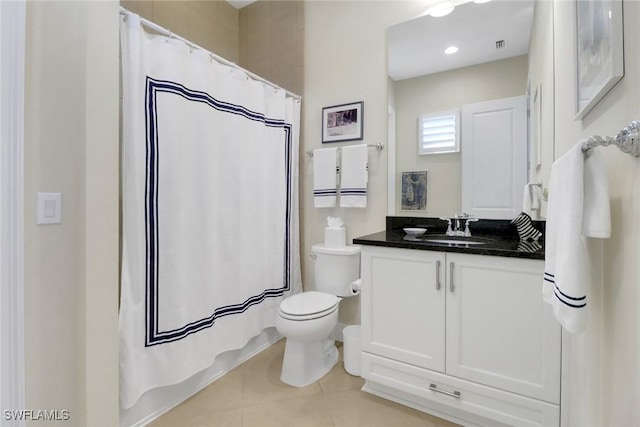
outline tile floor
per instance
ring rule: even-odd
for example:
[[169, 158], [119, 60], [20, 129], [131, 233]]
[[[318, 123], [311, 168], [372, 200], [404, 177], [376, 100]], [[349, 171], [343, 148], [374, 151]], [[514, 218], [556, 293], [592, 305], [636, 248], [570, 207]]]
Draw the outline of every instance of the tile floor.
[[280, 340], [175, 408], [151, 423], [151, 427], [178, 426], [220, 426], [273, 427], [294, 426], [298, 427], [325, 426], [357, 427], [362, 426], [380, 427], [403, 426], [438, 427], [451, 427], [456, 425], [449, 422], [361, 391], [364, 380], [350, 375], [343, 368], [341, 347], [339, 361], [332, 371], [317, 382], [304, 388], [296, 388], [283, 384], [279, 379], [285, 340]]

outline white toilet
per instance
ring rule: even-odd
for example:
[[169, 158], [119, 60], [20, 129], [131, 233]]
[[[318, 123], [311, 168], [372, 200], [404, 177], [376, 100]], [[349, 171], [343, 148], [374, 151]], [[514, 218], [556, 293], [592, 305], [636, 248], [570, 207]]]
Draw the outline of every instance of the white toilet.
[[338, 322], [338, 307], [342, 298], [355, 295], [350, 286], [360, 276], [360, 248], [355, 246], [346, 246], [338, 248], [330, 248], [323, 245], [312, 245], [312, 256], [315, 260], [315, 291], [303, 292], [289, 297], [282, 301], [276, 323], [277, 330], [287, 339], [285, 349], [281, 378], [283, 382], [296, 387], [304, 387], [318, 380], [331, 370], [338, 360], [338, 352], [334, 342], [329, 338]]

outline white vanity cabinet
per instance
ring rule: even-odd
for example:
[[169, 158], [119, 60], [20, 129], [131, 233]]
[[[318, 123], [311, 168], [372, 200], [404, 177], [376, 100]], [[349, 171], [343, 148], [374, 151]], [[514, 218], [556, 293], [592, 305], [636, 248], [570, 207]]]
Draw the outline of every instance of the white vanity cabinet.
[[520, 426], [559, 425], [561, 338], [560, 328], [541, 296], [543, 261], [537, 260], [370, 246], [363, 246], [361, 254], [362, 300], [362, 375], [367, 381], [363, 389], [372, 393], [465, 425], [515, 425]]

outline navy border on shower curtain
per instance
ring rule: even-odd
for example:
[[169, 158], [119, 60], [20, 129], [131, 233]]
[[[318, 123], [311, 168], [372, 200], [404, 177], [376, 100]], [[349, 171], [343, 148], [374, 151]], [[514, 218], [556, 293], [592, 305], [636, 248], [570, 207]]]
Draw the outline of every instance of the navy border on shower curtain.
[[[262, 302], [267, 298], [280, 296], [290, 288], [290, 236], [292, 179], [291, 175], [292, 125], [281, 119], [266, 118], [264, 114], [252, 111], [239, 105], [217, 100], [204, 92], [189, 89], [178, 83], [146, 77], [145, 109], [146, 141], [147, 152], [146, 159], [145, 227], [146, 231], [146, 328], [145, 347], [179, 340], [191, 334], [212, 326], [217, 318], [244, 312], [251, 306]], [[192, 322], [173, 330], [159, 331], [158, 312], [158, 224], [157, 220], [158, 198], [158, 155], [159, 157], [156, 99], [157, 94], [163, 92], [172, 93], [191, 101], [203, 103], [219, 111], [238, 115], [249, 120], [261, 122], [268, 127], [282, 128], [284, 132], [284, 145], [286, 188], [285, 244], [283, 286], [279, 288], [265, 289], [262, 293], [252, 296], [243, 302], [216, 308], [210, 316]]]

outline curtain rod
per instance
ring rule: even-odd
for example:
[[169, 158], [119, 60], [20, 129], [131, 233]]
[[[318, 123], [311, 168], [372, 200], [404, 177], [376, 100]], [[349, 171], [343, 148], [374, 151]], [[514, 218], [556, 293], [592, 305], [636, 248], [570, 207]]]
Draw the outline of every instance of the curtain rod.
[[[301, 96], [287, 90], [253, 73], [230, 61], [225, 59], [202, 47], [184, 38], [157, 24], [142, 17], [140, 17], [141, 24], [162, 35], [171, 38], [179, 40], [186, 44], [191, 48], [201, 50], [206, 52], [214, 59], [218, 62], [228, 66], [231, 66], [244, 72], [254, 80], [264, 83], [277, 89], [282, 89], [286, 91], [286, 94], [297, 100], [301, 100]], [[132, 13], [120, 5], [120, 15], [127, 16]]]
[[640, 157], [640, 121], [632, 121], [629, 125], [622, 129], [620, 133], [614, 137], [607, 136], [603, 137], [595, 135], [590, 137], [583, 143], [582, 150], [585, 154], [589, 150], [597, 146], [602, 146], [615, 145], [622, 151], [634, 157]]

